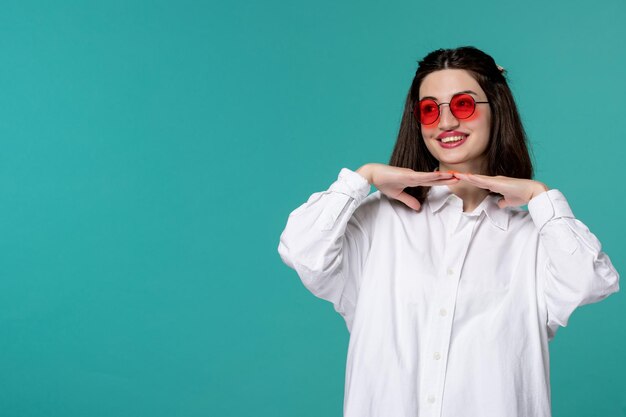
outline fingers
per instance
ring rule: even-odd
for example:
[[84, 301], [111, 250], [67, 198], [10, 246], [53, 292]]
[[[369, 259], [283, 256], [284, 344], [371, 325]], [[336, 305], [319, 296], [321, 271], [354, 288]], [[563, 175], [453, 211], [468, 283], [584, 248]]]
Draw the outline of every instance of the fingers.
[[465, 180], [469, 182], [478, 183], [485, 183], [490, 182], [491, 177], [484, 176], [479, 174], [465, 173], [455, 172], [456, 173], [454, 175], [458, 178]]
[[496, 186], [496, 182], [487, 177], [478, 174], [462, 173], [457, 172], [453, 175], [461, 180], [465, 181], [478, 187], [485, 189], [491, 189], [491, 187]]
[[437, 174], [432, 178], [422, 176], [418, 184], [416, 185], [425, 186], [439, 185], [456, 184], [461, 180], [459, 178], [455, 177], [453, 172], [442, 172], [438, 171], [431, 174]]
[[442, 172], [438, 171], [430, 172], [421, 172], [413, 171], [413, 177], [420, 179], [427, 178], [448, 178], [453, 177], [453, 173], [449, 172]]
[[414, 172], [409, 176], [408, 181], [408, 186], [415, 186], [434, 185], [441, 184], [456, 183], [458, 180], [452, 173], [435, 171], [436, 172]]
[[455, 177], [465, 179], [469, 181], [470, 180], [475, 180], [479, 177], [475, 174], [467, 173], [456, 172], [454, 173]]
[[451, 178], [449, 179], [442, 179], [431, 181], [423, 182], [423, 181], [418, 185], [422, 186], [426, 186], [441, 185], [455, 184], [459, 183], [460, 180], [457, 178]]

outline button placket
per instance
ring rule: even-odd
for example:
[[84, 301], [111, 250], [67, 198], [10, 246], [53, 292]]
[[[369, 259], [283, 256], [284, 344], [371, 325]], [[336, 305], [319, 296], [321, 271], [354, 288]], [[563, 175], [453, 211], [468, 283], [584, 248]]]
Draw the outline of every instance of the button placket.
[[424, 372], [429, 376], [423, 380], [423, 397], [426, 401], [426, 411], [428, 416], [439, 416], [441, 411], [441, 403], [438, 399], [443, 398], [443, 390], [447, 365], [447, 354], [450, 344], [453, 321], [453, 314], [456, 303], [457, 293], [463, 261], [467, 252], [478, 218], [461, 216], [466, 220], [459, 223], [460, 229], [450, 237], [449, 244], [444, 255], [444, 263], [443, 276], [440, 282], [440, 295], [438, 302], [434, 303], [435, 311], [430, 324], [431, 334], [427, 347], [430, 357], [424, 364]]

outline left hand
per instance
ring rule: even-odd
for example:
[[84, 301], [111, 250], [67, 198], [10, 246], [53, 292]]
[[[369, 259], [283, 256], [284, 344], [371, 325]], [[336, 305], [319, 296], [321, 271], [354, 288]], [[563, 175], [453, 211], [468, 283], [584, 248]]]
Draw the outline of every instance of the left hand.
[[510, 206], [519, 206], [526, 205], [532, 198], [549, 189], [546, 185], [538, 181], [502, 176], [491, 176], [467, 173], [461, 173], [453, 171], [454, 176], [475, 186], [489, 190], [500, 194], [504, 197], [498, 200], [498, 207], [503, 208]]

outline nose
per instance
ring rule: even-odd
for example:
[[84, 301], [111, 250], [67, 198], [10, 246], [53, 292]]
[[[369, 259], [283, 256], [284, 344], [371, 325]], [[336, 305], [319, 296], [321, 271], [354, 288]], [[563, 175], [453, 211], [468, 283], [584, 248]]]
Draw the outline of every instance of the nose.
[[457, 118], [455, 118], [450, 109], [449, 104], [442, 104], [440, 107], [440, 113], [439, 128], [442, 130], [450, 130], [458, 126], [459, 122]]

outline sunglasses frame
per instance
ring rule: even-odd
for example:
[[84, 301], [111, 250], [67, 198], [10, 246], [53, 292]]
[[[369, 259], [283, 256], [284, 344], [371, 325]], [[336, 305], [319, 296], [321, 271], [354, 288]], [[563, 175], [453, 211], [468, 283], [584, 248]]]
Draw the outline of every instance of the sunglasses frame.
[[424, 124], [420, 121], [419, 114], [419, 109], [420, 103], [426, 101], [430, 101], [437, 105], [438, 112], [437, 116], [433, 122], [425, 125], [430, 125], [436, 123], [439, 119], [441, 115], [441, 110], [440, 106], [444, 104], [450, 104], [456, 97], [463, 96], [468, 96], [472, 100], [474, 104], [472, 112], [468, 116], [464, 117], [458, 117], [450, 107], [451, 112], [454, 117], [460, 120], [466, 119], [470, 117], [474, 114], [476, 108], [476, 104], [489, 103], [488, 101], [476, 101], [473, 96], [467, 93], [458, 93], [453, 95], [450, 102], [437, 103], [434, 99], [423, 99], [415, 103], [413, 107], [413, 114], [418, 124]]

